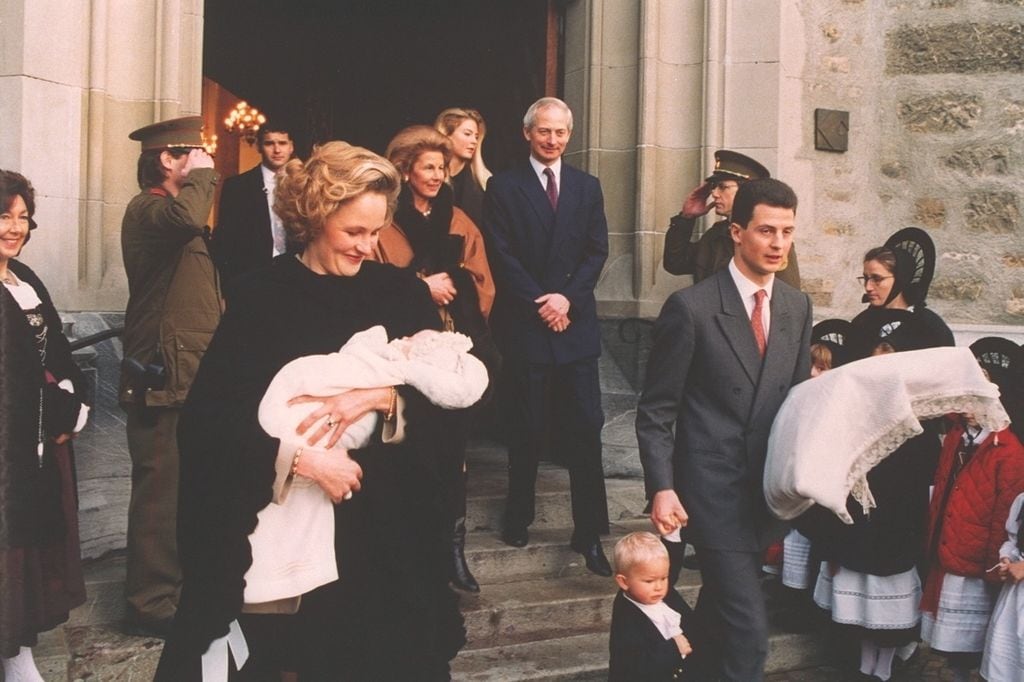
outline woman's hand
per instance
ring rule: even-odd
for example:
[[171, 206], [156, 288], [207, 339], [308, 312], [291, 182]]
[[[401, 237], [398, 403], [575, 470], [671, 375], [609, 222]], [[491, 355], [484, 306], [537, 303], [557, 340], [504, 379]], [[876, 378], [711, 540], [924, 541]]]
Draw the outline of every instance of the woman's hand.
[[429, 288], [431, 297], [436, 305], [440, 306], [450, 304], [457, 294], [457, 291], [451, 278], [447, 273], [442, 272], [422, 278]]
[[330, 498], [335, 505], [360, 490], [363, 472], [359, 464], [352, 459], [345, 450], [326, 451], [318, 449], [304, 449], [299, 457], [295, 467], [296, 474], [313, 480]]
[[1008, 581], [1015, 583], [1020, 583], [1024, 578], [1024, 560], [1021, 561], [1013, 562], [1008, 565], [1007, 568]]
[[334, 447], [346, 429], [352, 424], [370, 412], [375, 411], [385, 412], [390, 408], [392, 387], [368, 389], [355, 389], [331, 396], [320, 396], [304, 395], [291, 399], [288, 404], [293, 405], [312, 402], [322, 403], [320, 407], [312, 411], [296, 428], [296, 434], [308, 436], [307, 444], [312, 446], [319, 442], [326, 434], [333, 431], [324, 447], [329, 450]]

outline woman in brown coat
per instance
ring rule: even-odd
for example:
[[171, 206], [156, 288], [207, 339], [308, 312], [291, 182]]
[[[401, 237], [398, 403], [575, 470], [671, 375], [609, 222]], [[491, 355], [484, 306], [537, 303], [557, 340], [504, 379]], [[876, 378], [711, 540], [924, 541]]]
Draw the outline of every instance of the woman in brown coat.
[[[428, 287], [445, 329], [464, 333], [473, 340], [473, 352], [486, 364], [493, 383], [500, 361], [486, 323], [494, 298], [494, 282], [486, 256], [482, 235], [471, 219], [453, 204], [451, 187], [444, 183], [453, 148], [449, 139], [429, 126], [410, 126], [399, 132], [388, 145], [386, 156], [401, 172], [403, 183], [393, 223], [381, 232], [375, 256], [378, 260], [415, 271]], [[442, 480], [451, 546], [451, 581], [458, 589], [479, 592], [479, 586], [469, 569], [465, 556], [466, 471], [465, 456], [471, 412], [464, 410], [444, 414], [451, 423], [442, 431], [450, 436], [440, 449], [442, 453], [438, 466]]]

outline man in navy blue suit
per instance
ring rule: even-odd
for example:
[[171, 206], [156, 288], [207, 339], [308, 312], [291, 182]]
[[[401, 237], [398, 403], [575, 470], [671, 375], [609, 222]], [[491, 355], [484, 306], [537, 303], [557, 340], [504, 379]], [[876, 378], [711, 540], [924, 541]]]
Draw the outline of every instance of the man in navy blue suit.
[[510, 546], [523, 547], [529, 542], [527, 528], [534, 521], [535, 483], [538, 464], [549, 437], [556, 434], [566, 450], [560, 454], [569, 467], [574, 528], [571, 546], [584, 557], [588, 570], [609, 577], [612, 572], [600, 544], [600, 535], [609, 532], [600, 440], [603, 417], [597, 364], [601, 346], [594, 290], [609, 250], [602, 191], [598, 179], [561, 162], [572, 129], [572, 114], [567, 104], [556, 98], [543, 98], [532, 104], [524, 117], [524, 135], [530, 147], [529, 163], [492, 177], [485, 196], [483, 226], [498, 291], [491, 319], [496, 339], [502, 346], [512, 395], [509, 456], [509, 488], [502, 538]]

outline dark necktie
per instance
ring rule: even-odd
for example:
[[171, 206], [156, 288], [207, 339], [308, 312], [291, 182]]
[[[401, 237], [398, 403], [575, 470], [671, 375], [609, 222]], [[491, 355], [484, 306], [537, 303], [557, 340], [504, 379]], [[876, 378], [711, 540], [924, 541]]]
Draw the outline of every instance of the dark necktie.
[[755, 340], [757, 344], [760, 356], [764, 359], [767, 343], [765, 330], [763, 324], [763, 303], [767, 296], [767, 292], [760, 288], [755, 294], [755, 305], [751, 317], [751, 325]]
[[557, 210], [558, 198], [558, 189], [553, 171], [550, 167], [546, 167], [543, 172], [547, 179], [546, 190], [548, 198], [553, 210]]

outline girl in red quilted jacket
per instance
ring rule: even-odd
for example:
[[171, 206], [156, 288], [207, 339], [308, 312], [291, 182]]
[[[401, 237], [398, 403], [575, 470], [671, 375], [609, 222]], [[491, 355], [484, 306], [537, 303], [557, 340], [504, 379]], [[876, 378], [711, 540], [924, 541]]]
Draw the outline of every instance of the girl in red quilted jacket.
[[[954, 415], [952, 428], [946, 435], [935, 476], [931, 502], [927, 551], [929, 570], [922, 598], [922, 637], [932, 648], [946, 656], [956, 682], [967, 682], [972, 669], [979, 667], [990, 616], [1001, 586], [1000, 549], [1006, 536], [1005, 523], [1013, 501], [1024, 489], [1024, 447], [1010, 429], [994, 433], [982, 428], [968, 415]], [[1002, 339], [984, 339], [971, 346], [990, 376], [1000, 387], [1006, 404], [1016, 388], [1011, 380], [1012, 359], [1020, 352], [1016, 346]]]

